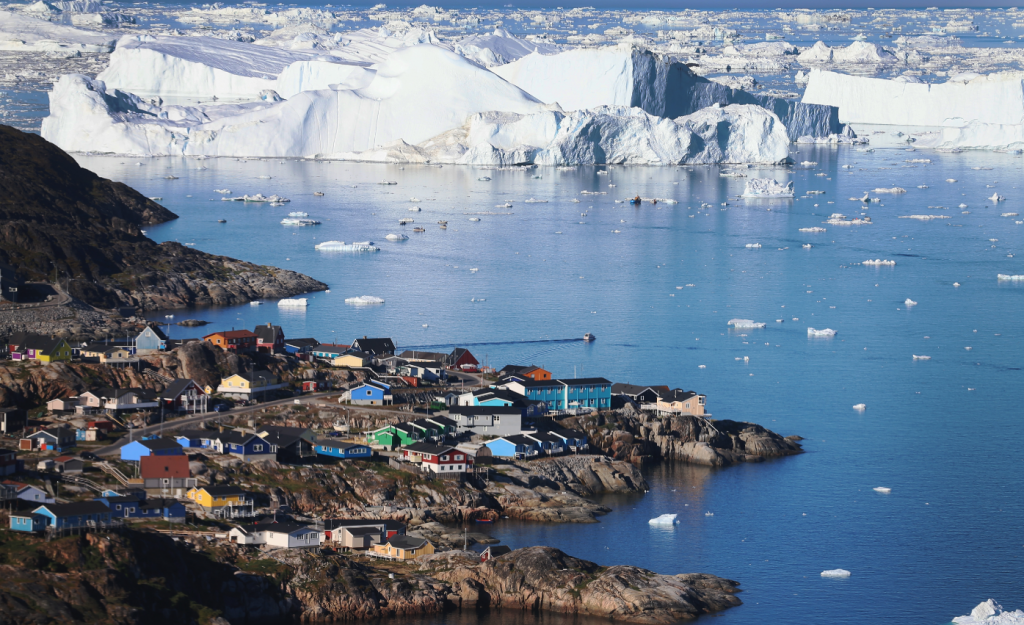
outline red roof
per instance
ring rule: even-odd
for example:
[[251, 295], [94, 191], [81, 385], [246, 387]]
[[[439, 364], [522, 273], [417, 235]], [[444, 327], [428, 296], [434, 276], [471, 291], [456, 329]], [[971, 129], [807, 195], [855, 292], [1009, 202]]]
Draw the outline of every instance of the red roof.
[[190, 477], [189, 463], [187, 456], [182, 455], [170, 456], [161, 456], [151, 455], [149, 456], [143, 456], [140, 460], [140, 474], [143, 479], [160, 478], [186, 478]]
[[256, 336], [253, 332], [243, 329], [244, 330], [239, 330], [216, 332], [205, 336], [202, 338], [206, 339], [213, 336], [220, 335], [228, 339], [247, 338], [255, 338]]
[[67, 455], [65, 456], [61, 456], [54, 459], [55, 462], [66, 462], [70, 460], [74, 459], [73, 456]]

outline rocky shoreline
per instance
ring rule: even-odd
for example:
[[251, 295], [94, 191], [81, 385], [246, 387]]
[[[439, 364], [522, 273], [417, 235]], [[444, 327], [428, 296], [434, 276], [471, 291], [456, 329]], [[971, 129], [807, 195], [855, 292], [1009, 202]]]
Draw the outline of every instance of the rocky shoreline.
[[306, 622], [351, 621], [485, 609], [541, 611], [592, 616], [645, 625], [668, 625], [739, 605], [737, 582], [705, 574], [662, 575], [632, 566], [603, 567], [548, 547], [521, 548], [483, 563], [474, 552], [448, 551], [406, 562], [370, 563], [361, 556], [316, 553], [297, 550], [264, 550], [212, 543], [197, 535], [179, 534], [175, 538], [131, 529], [115, 534], [90, 533], [52, 540], [7, 533], [0, 542], [0, 622], [17, 624], [117, 622], [126, 625], [148, 625], [156, 621], [211, 625], [295, 621]]

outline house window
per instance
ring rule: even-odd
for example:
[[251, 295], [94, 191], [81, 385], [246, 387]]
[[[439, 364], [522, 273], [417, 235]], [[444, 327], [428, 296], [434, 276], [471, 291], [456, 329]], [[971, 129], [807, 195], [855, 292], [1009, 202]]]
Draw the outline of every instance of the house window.
[[259, 452], [263, 451], [263, 445], [259, 444], [255, 445], [253, 447], [254, 452]]

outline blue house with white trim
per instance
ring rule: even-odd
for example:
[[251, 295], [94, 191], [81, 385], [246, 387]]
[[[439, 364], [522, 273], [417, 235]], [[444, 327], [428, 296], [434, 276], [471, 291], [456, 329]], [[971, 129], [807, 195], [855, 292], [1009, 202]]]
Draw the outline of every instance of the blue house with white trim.
[[527, 400], [544, 402], [549, 410], [566, 410], [580, 408], [588, 408], [607, 409], [611, 407], [611, 382], [603, 378], [587, 378], [560, 380], [534, 380], [527, 378], [510, 377], [502, 380], [500, 386], [511, 390], [525, 396]]
[[530, 439], [522, 435], [510, 435], [485, 442], [484, 445], [490, 449], [493, 456], [511, 458], [525, 458], [539, 455], [540, 451], [540, 446], [538, 442]]
[[157, 456], [180, 455], [184, 454], [181, 444], [174, 440], [169, 438], [154, 438], [134, 441], [125, 445], [121, 449], [121, 460], [126, 461], [138, 461], [144, 456], [156, 455]]
[[365, 405], [389, 405], [393, 403], [391, 388], [388, 384], [374, 380], [370, 380], [360, 385], [353, 388], [347, 393], [349, 399], [352, 404]]
[[135, 339], [135, 349], [136, 353], [148, 353], [166, 350], [168, 338], [166, 334], [157, 326], [153, 325], [148, 325]]
[[10, 528], [13, 531], [30, 532], [38, 532], [43, 530], [46, 526], [46, 517], [32, 512], [27, 514], [11, 514], [10, 519]]
[[153, 498], [140, 498], [133, 496], [102, 496], [94, 499], [107, 505], [113, 517], [147, 519], [185, 519], [186, 509], [183, 503], [175, 499]]
[[219, 433], [211, 430], [180, 430], [174, 434], [175, 441], [184, 448], [201, 448], [206, 449], [211, 448], [213, 439], [217, 437]]
[[344, 459], [355, 459], [372, 457], [372, 451], [370, 447], [366, 445], [336, 441], [328, 439], [320, 439], [316, 441], [316, 451], [317, 455], [326, 456]]
[[218, 434], [213, 440], [213, 449], [221, 453], [233, 455], [247, 462], [269, 458], [276, 459], [276, 447], [256, 434], [238, 431], [231, 431]]

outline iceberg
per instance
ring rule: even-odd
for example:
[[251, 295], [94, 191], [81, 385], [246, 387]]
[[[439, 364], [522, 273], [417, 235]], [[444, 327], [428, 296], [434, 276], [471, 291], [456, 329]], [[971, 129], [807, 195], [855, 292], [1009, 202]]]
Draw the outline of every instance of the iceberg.
[[281, 307], [305, 307], [309, 304], [306, 298], [286, 298], [278, 301], [278, 305]]
[[819, 41], [808, 49], [800, 53], [797, 58], [801, 64], [808, 65], [829, 63], [840, 64], [866, 64], [885, 65], [898, 63], [898, 59], [893, 53], [875, 44], [862, 41], [855, 41], [845, 48], [841, 47], [833, 48]]
[[821, 572], [821, 577], [832, 578], [847, 578], [851, 576], [850, 571], [843, 569], [834, 569], [832, 570], [828, 570]]
[[592, 109], [601, 106], [632, 106], [660, 117], [677, 118], [717, 104], [721, 106], [740, 104], [760, 106], [775, 113], [786, 127], [791, 141], [803, 136], [824, 137], [851, 132], [839, 122], [838, 112], [834, 107], [805, 104], [768, 96], [757, 96], [698, 76], [685, 63], [675, 62], [649, 51], [623, 44], [618, 46], [595, 48], [581, 48], [550, 55], [534, 53], [508, 64], [492, 68], [495, 73], [546, 103], [556, 103], [565, 110]]
[[909, 298], [905, 299], [904, 304], [908, 307], [917, 305], [917, 302]]
[[1008, 281], [1017, 282], [1024, 281], [1024, 275], [1015, 275], [1001, 274], [997, 274], [997, 281]]
[[821, 227], [809, 227], [807, 228], [802, 228], [798, 229], [799, 232], [814, 233], [821, 233], [826, 232], [826, 229]]
[[320, 251], [357, 252], [374, 252], [381, 251], [379, 247], [374, 246], [372, 242], [368, 241], [364, 242], [346, 243], [342, 241], [328, 241], [315, 245], [315, 249]]
[[364, 295], [362, 296], [347, 298], [344, 300], [346, 304], [361, 305], [373, 305], [385, 303], [385, 300], [381, 298], [373, 296]]
[[807, 330], [807, 335], [810, 337], [834, 337], [837, 333], [836, 331], [828, 328], [819, 330], [809, 327]]
[[891, 488], [887, 487], [874, 487], [873, 490], [880, 493], [887, 494], [891, 493]]
[[562, 47], [558, 45], [524, 40], [513, 35], [503, 28], [496, 28], [491, 34], [475, 34], [469, 35], [454, 43], [452, 47], [455, 52], [484, 66], [489, 68], [514, 61], [532, 53], [547, 55], [555, 54], [561, 51]]
[[727, 324], [732, 326], [737, 329], [750, 329], [765, 328], [767, 323], [761, 322], [757, 322], [747, 319], [730, 319]]
[[773, 179], [769, 178], [755, 178], [747, 180], [743, 197], [750, 198], [792, 198], [795, 194], [792, 180], [784, 185]]
[[387, 235], [386, 234], [385, 238], [390, 241], [402, 241], [409, 239], [408, 235], [391, 233]]
[[[944, 83], [927, 84], [848, 75], [830, 71], [812, 70], [801, 102], [838, 107], [840, 122], [887, 125], [950, 127], [963, 130], [970, 124], [993, 125], [989, 128], [974, 127], [970, 132], [996, 133], [1001, 126], [1003, 132], [1010, 130], [1007, 125], [1019, 127], [1024, 123], [1024, 78], [1018, 73], [992, 74], [965, 81], [951, 79]], [[948, 144], [955, 135], [948, 137], [943, 133], [943, 145]], [[993, 145], [1002, 145], [1007, 139], [1000, 139]]]
[[858, 412], [862, 412], [866, 410], [866, 404], [860, 403], [859, 404], [855, 404], [852, 408]]
[[930, 360], [931, 358], [930, 356], [924, 355], [911, 355], [913, 356], [913, 360]]
[[649, 520], [649, 525], [673, 525], [677, 523], [677, 514], [663, 514], [658, 517]]
[[1024, 625], [1024, 611], [1018, 610], [1011, 612], [1005, 611], [993, 598], [981, 603], [973, 609], [970, 615], [956, 617], [951, 620], [956, 625]]
[[0, 51], [25, 52], [108, 53], [115, 49], [117, 38], [108, 34], [61, 25], [26, 15], [21, 15], [5, 10], [0, 12]]
[[907, 192], [906, 189], [898, 187], [894, 187], [892, 188], [877, 188], [873, 190], [873, 193], [886, 194], [902, 194]]

